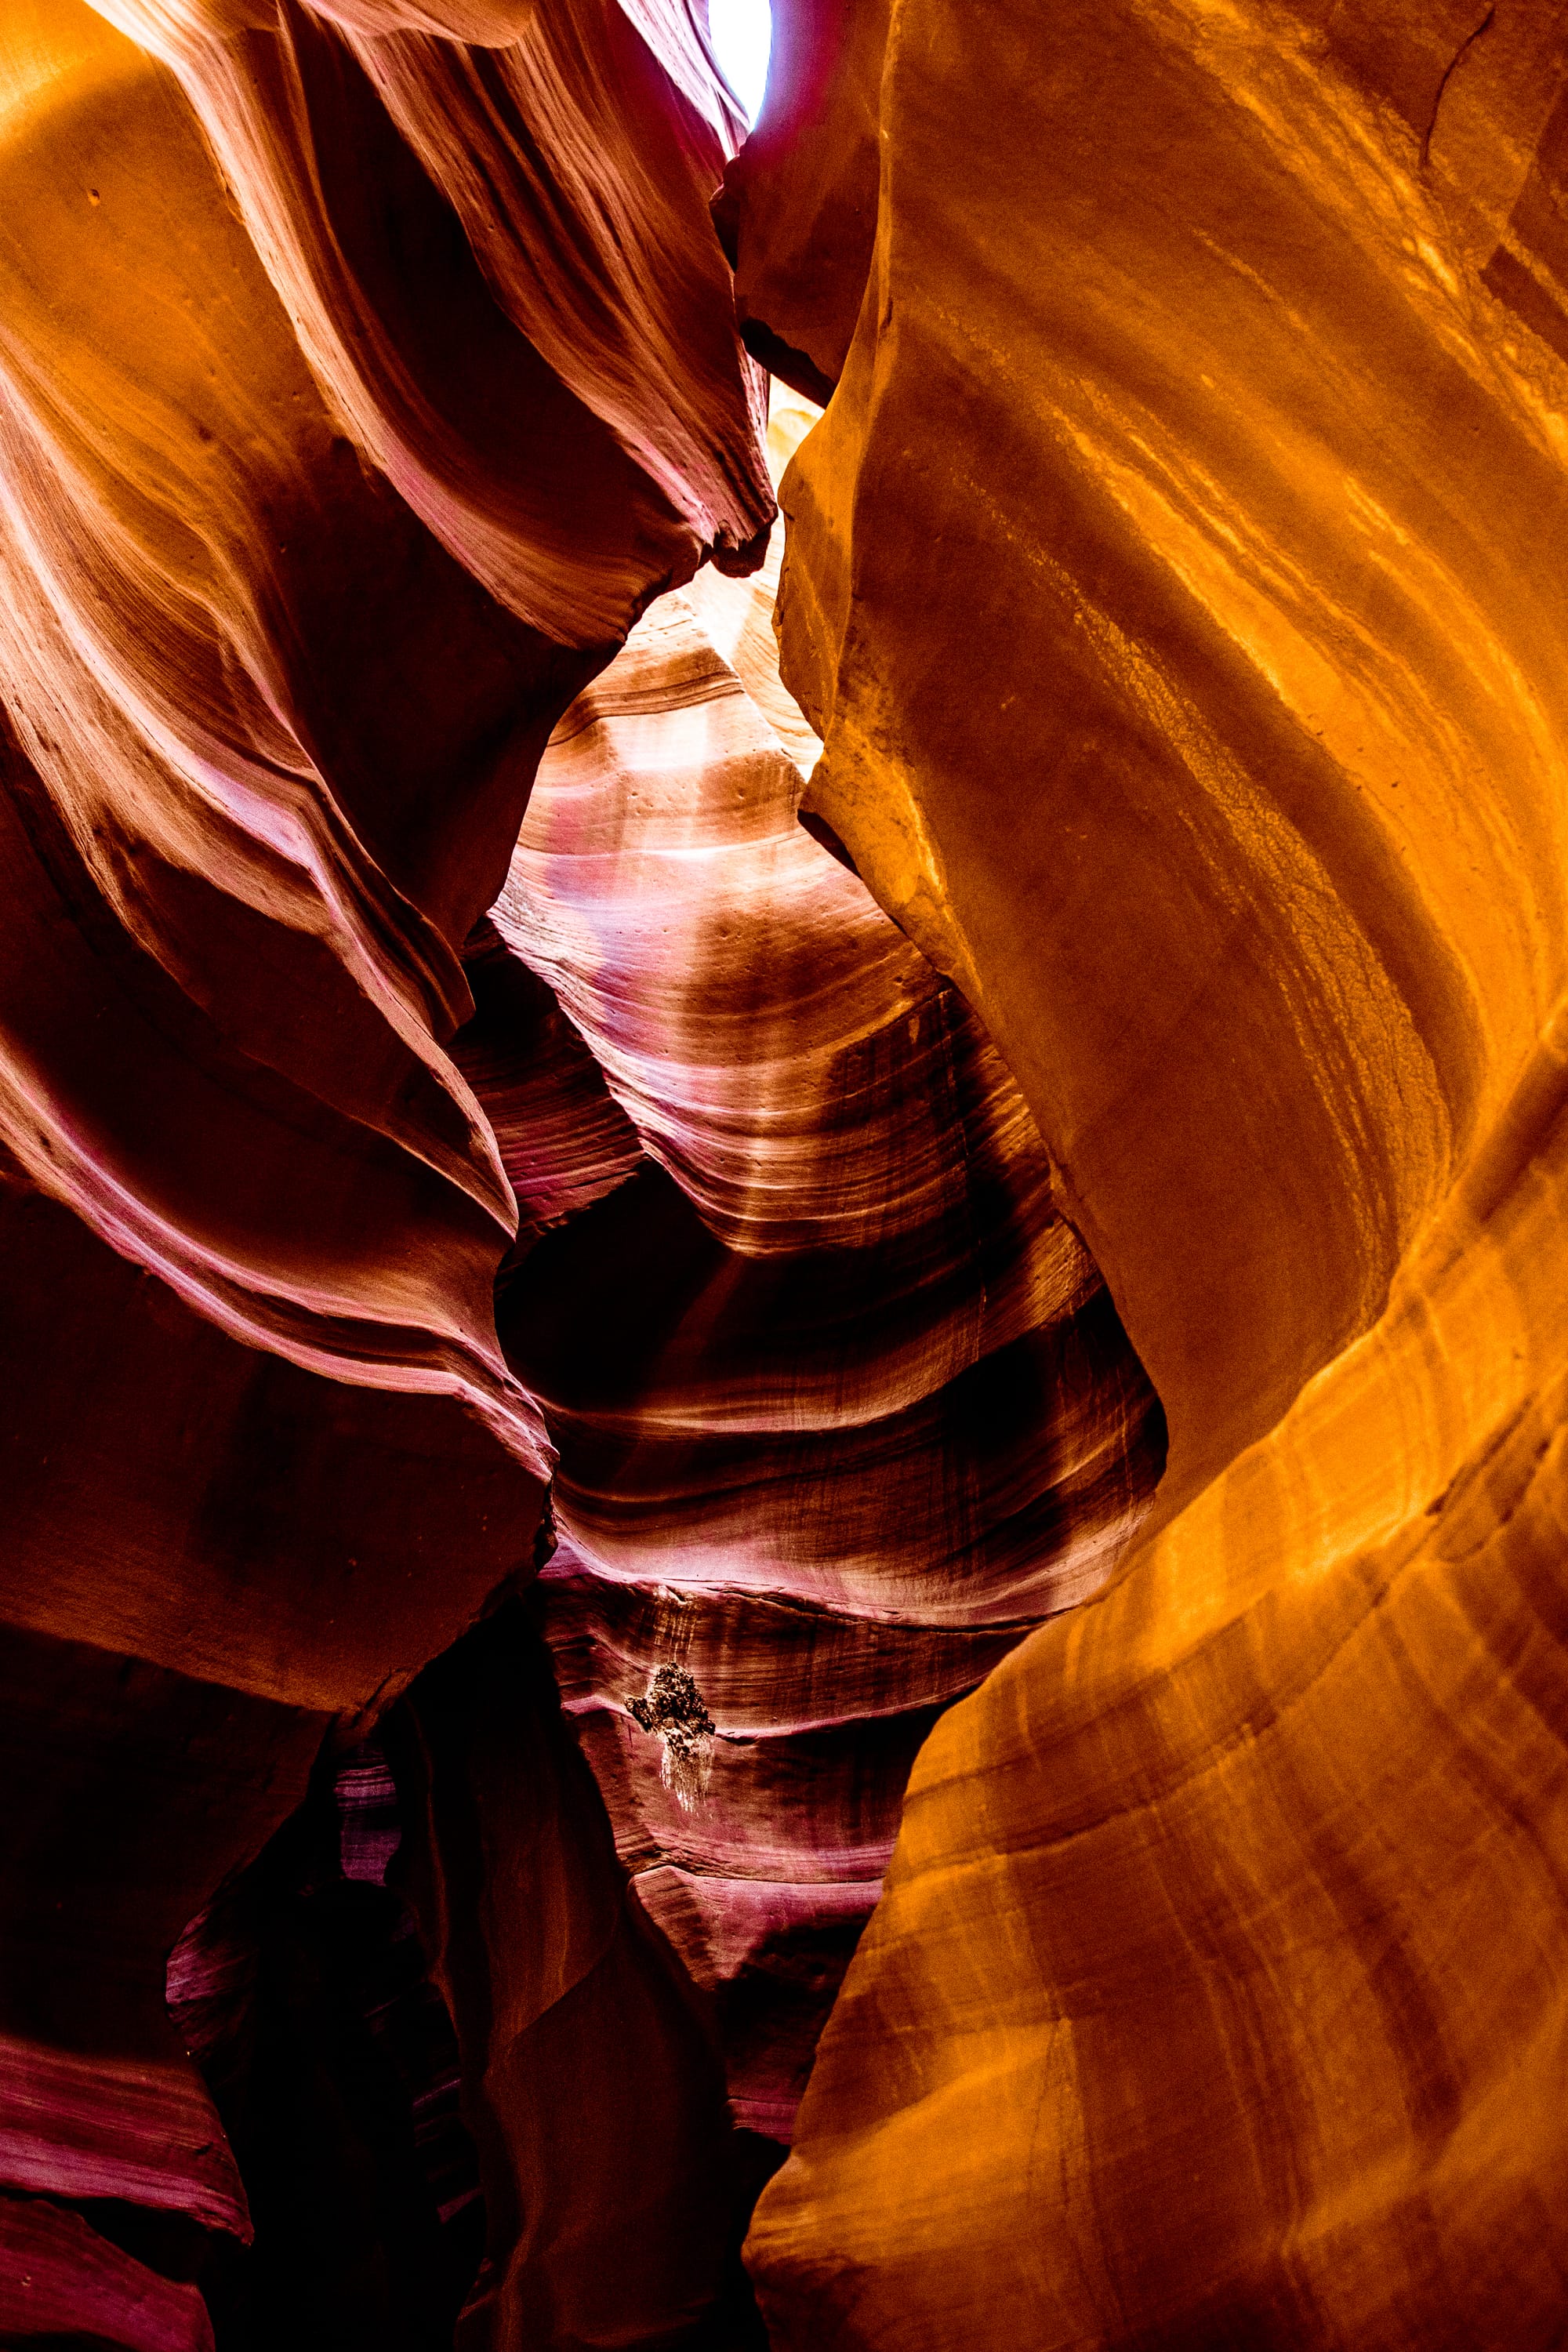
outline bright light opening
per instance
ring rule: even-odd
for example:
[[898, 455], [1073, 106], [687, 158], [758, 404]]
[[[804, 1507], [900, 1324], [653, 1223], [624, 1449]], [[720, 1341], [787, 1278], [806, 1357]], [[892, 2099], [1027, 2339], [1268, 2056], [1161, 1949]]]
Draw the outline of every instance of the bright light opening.
[[771, 43], [772, 16], [769, 0], [708, 0], [712, 45], [722, 73], [751, 122], [754, 123], [763, 105]]

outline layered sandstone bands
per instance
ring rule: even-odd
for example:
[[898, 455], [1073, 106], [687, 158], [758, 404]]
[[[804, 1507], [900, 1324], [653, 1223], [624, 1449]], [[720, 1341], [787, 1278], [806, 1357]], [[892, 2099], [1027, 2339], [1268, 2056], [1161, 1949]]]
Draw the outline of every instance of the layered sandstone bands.
[[[482, 2185], [485, 2258], [458, 2327], [464, 2344], [658, 2340], [755, 2323], [732, 2252], [891, 1848], [905, 1774], [932, 1720], [1029, 1629], [1109, 1574], [1159, 1475], [1163, 1423], [1091, 1263], [1058, 1213], [1033, 1121], [983, 1029], [795, 812], [815, 741], [775, 673], [760, 407], [706, 209], [735, 128], [695, 25], [678, 11], [110, 10], [37, 5], [9, 33], [4, 329], [6, 800], [15, 827], [5, 1008], [15, 1303], [33, 1379], [12, 1410], [14, 1744], [40, 1796], [15, 1824], [8, 2191], [26, 2193], [39, 2298], [7, 2325], [134, 2343], [207, 2341], [198, 2277], [225, 2341], [292, 2324], [423, 2346], [465, 2301]], [[554, 1443], [563, 1449], [542, 1647], [518, 1604]], [[392, 1792], [368, 1861], [342, 1808], [356, 1771]], [[709, 554], [718, 570], [612, 652], [640, 610]], [[421, 2154], [459, 2085], [468, 2158]], [[89, 1350], [91, 1443], [72, 1427]]]
[[[499, 942], [546, 981], [594, 1055], [641, 1147], [635, 1176], [547, 1234], [501, 1285], [500, 1327], [513, 1368], [542, 1405], [561, 1460], [552, 1496], [563, 1542], [545, 1572], [545, 1634], [639, 1900], [717, 2005], [733, 2110], [749, 2127], [786, 2139], [823, 2015], [879, 1886], [910, 1761], [939, 1712], [1036, 1624], [1103, 1582], [1147, 1505], [1162, 1462], [1160, 1412], [1081, 1244], [1054, 1211], [1047, 1160], [1017, 1090], [966, 1007], [879, 912], [858, 879], [795, 822], [802, 775], [689, 603], [664, 599], [555, 730], [492, 922]], [[708, 617], [743, 648], [745, 626], [715, 597]], [[598, 1122], [584, 1120], [584, 1165], [596, 1161]]]
[[[1562, 2125], [1545, 2087], [1562, 2044], [1564, 1717], [1557, 1164], [1561, 1100], [1563, 650], [1551, 550], [1563, 535], [1559, 153], [1567, 29], [1560, 11], [1214, 9], [1157, 5], [959, 16], [916, 0], [894, 12], [878, 89], [879, 194], [869, 278], [830, 409], [785, 481], [784, 675], [826, 737], [809, 792], [882, 900], [977, 1004], [1016, 1076], [1172, 1424], [1161, 1533], [1102, 1600], [1033, 1639], [939, 1727], [918, 1762], [888, 1886], [823, 2041], [792, 2160], [764, 2197], [748, 2251], [777, 2343], [1555, 2345], [1565, 2312]], [[851, 185], [860, 138], [808, 93], [773, 167], [731, 174], [739, 283], [763, 285], [790, 245], [803, 184]]]
[[[671, 264], [640, 306], [554, 271], [573, 320], [570, 384], [510, 313], [500, 259], [493, 290], [452, 206], [376, 97], [348, 26], [287, 6], [238, 25], [160, 13], [142, 47], [69, 0], [26, 0], [0, 36], [0, 730], [7, 921], [1, 963], [6, 1359], [5, 1603], [15, 1787], [5, 1841], [6, 2191], [65, 2201], [11, 2211], [38, 2296], [6, 2308], [6, 2333], [200, 2342], [219, 2239], [250, 2235], [241, 2191], [217, 2209], [206, 2170], [225, 2137], [164, 2012], [164, 1962], [185, 1924], [301, 1800], [325, 1730], [383, 1706], [530, 1559], [551, 1454], [536, 1406], [508, 1369], [494, 1328], [493, 1278], [518, 1220], [492, 1129], [447, 1048], [473, 1008], [460, 951], [505, 874], [539, 752], [562, 711], [646, 600], [714, 547], [741, 565], [772, 513], [747, 364], [734, 339], [705, 205], [730, 137], [706, 68], [668, 23], [620, 24], [619, 143], [597, 142], [602, 186], [659, 238]], [[554, 225], [570, 242], [584, 194], [583, 126], [563, 121], [536, 53], [529, 86], [558, 131]], [[460, 69], [457, 46], [428, 24], [423, 58]]]
[[[744, 152], [695, 15], [675, 0], [21, 3], [0, 37], [0, 761], [7, 1411], [5, 1964], [0, 2003], [0, 2331], [162, 2348], [268, 2338], [499, 2347], [759, 2340], [734, 2253], [753, 2187], [796, 2133], [747, 2244], [775, 2346], [1553, 2347], [1564, 2321], [1562, 1314], [1563, 149], [1568, 19], [1555, 4], [881, 6], [783, 0], [770, 107]], [[775, 676], [760, 383], [742, 346], [828, 410], [795, 458]], [[1162, 1469], [1157, 1526], [1114, 1576]]]

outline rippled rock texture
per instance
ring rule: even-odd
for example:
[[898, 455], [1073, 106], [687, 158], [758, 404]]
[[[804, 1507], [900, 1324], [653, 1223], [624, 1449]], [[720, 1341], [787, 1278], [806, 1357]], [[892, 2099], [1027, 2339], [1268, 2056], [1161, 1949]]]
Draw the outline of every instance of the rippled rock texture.
[[[4, 1145], [5, 1819], [0, 2175], [7, 2198], [5, 2338], [198, 2343], [253, 2225], [218, 2116], [164, 2010], [164, 1963], [185, 1926], [308, 1796], [324, 1735], [341, 1747], [530, 1563], [553, 1451], [497, 1339], [493, 1276], [518, 1223], [494, 1129], [448, 1049], [475, 1008], [462, 951], [506, 875], [540, 751], [642, 605], [702, 559], [754, 564], [773, 509], [757, 431], [760, 383], [739, 347], [707, 209], [733, 129], [685, 19], [599, 11], [454, 28], [388, 10], [93, 11], [70, 0], [18, 0], [0, 23], [0, 1130]], [[498, 205], [485, 251], [444, 140], [483, 114], [534, 175]], [[344, 2340], [308, 2291], [289, 2307], [291, 2340]], [[300, 2097], [291, 2127], [304, 2179], [320, 2105]], [[291, 2012], [298, 2054], [323, 2011], [301, 1996]], [[476, 91], [489, 58], [511, 94]], [[277, 1906], [307, 1898], [279, 1865]]]
[[[826, 740], [808, 796], [911, 937], [962, 986], [1009, 1063], [1171, 1423], [1160, 1531], [1101, 1601], [1037, 1635], [938, 1727], [917, 1761], [891, 1875], [818, 2053], [794, 2156], [763, 2198], [748, 2253], [780, 2345], [1552, 2347], [1568, 2324], [1568, 2201], [1563, 2195], [1565, 1655], [1562, 1158], [1563, 637], [1554, 552], [1564, 537], [1563, 153], [1568, 22], [1556, 7], [936, 6], [834, 11], [846, 55], [881, 37], [880, 74], [790, 82], [790, 115], [733, 169], [723, 204], [744, 307], [838, 386], [784, 484], [784, 674]], [[852, 321], [831, 275], [817, 303], [793, 255], [862, 235], [868, 153], [878, 166], [868, 277]]]
[[777, 678], [763, 404], [709, 208], [738, 129], [695, 18], [649, 8], [166, 7], [25, 0], [4, 26], [0, 241], [0, 677], [7, 835], [3, 1024], [7, 1308], [7, 1944], [1, 2157], [7, 2336], [133, 2345], [570, 2346], [757, 2341], [738, 2248], [758, 2183], [781, 2159], [817, 2036], [891, 1854], [905, 1777], [931, 1724], [1030, 1629], [1102, 1583], [1147, 1507], [1163, 1459], [1164, 1420], [1089, 1254], [1061, 1214], [1031, 1113], [973, 1011], [879, 909], [831, 828], [796, 819], [817, 740]]
[[1048, 1166], [1019, 1093], [970, 1011], [877, 908], [861, 882], [795, 821], [801, 777], [686, 599], [668, 596], [563, 720], [544, 757], [507, 885], [490, 915], [498, 940], [547, 980], [633, 1124], [641, 1156], [633, 1178], [545, 1236], [502, 1282], [499, 1326], [513, 1368], [542, 1406], [560, 1456], [552, 1503], [563, 1541], [545, 1572], [545, 1632], [639, 1902], [716, 2001], [735, 2113], [755, 2130], [786, 2138], [825, 2009], [880, 1885], [910, 1763], [939, 1712], [1033, 1625], [1102, 1583], [1146, 1504], [1160, 1465], [1163, 1423], [1092, 1264], [1052, 1205]]
[[771, 95], [749, 142], [683, 0], [10, 0], [0, 36], [0, 1278], [5, 1287], [0, 2336], [162, 2352], [300, 2346], [949, 2350], [1554, 2352], [1568, 2327], [1568, 1730], [1563, 546], [1568, 543], [1568, 12], [1553, 0], [779, 0]]

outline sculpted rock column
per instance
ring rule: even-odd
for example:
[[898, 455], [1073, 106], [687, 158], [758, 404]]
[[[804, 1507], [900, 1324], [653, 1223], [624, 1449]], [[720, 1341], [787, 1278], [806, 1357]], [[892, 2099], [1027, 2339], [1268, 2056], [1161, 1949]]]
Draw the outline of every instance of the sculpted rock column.
[[[942, 22], [917, 2], [899, 12], [880, 86], [880, 188], [872, 271], [837, 394], [784, 486], [792, 530], [781, 605], [784, 677], [827, 740], [810, 793], [899, 920], [973, 995], [1028, 1096], [1057, 1162], [1061, 1195], [1102, 1265], [1173, 1422], [1167, 1507], [1276, 1418], [1304, 1379], [1379, 1311], [1393, 1268], [1518, 1074], [1560, 985], [1552, 563], [1563, 493], [1552, 423], [1558, 362], [1480, 283], [1509, 205], [1489, 187], [1495, 233], [1394, 108], [1317, 30], [1282, 9], [1219, 19], [1178, 5], [1053, 11], [1049, 29], [1005, 5]], [[788, 234], [796, 166], [744, 176], [736, 236], [742, 285]], [[1550, 100], [1515, 99], [1500, 49], [1494, 140], [1522, 187]], [[1438, 133], [1486, 64], [1488, 34], [1455, 69]], [[798, 131], [812, 152], [833, 130], [818, 110]]]
[[[918, 1762], [892, 1873], [820, 2049], [794, 2156], [763, 2199], [748, 2251], [781, 2345], [1550, 2347], [1562, 2333], [1568, 2248], [1561, 2113], [1545, 2090], [1564, 2047], [1565, 1667], [1559, 1122], [1563, 1101], [1564, 642], [1553, 551], [1564, 540], [1565, 265], [1557, 209], [1568, 33], [1561, 9], [1206, 8], [1175, 0], [958, 11], [909, 0], [893, 11], [880, 86], [877, 243], [853, 340], [827, 414], [785, 479], [784, 675], [826, 739], [809, 792], [882, 900], [980, 1007], [1040, 1121], [1065, 1208], [1090, 1244], [1171, 1420], [1163, 1533], [1103, 1599], [1035, 1637], [940, 1727]], [[765, 205], [795, 201], [783, 167], [739, 205], [738, 266], [789, 242]]]
[[[163, 1960], [191, 1913], [292, 1809], [328, 1727], [363, 1724], [529, 1562], [552, 1448], [496, 1338], [492, 1283], [517, 1211], [490, 1127], [446, 1048], [472, 1007], [459, 951], [504, 877], [540, 751], [556, 719], [652, 594], [713, 552], [743, 570], [772, 515], [750, 372], [706, 207], [731, 140], [710, 76], [667, 25], [653, 47], [619, 10], [332, 16], [289, 5], [206, 12], [18, 0], [0, 24], [0, 1213], [5, 1229], [4, 1612], [13, 1798], [5, 1822], [0, 2189], [35, 2200], [2, 2209], [5, 2336], [203, 2345], [204, 2232], [249, 2233], [244, 2197], [214, 2113], [163, 2013]], [[484, 70], [464, 39], [497, 49], [537, 170], [473, 229], [443, 139]], [[574, 40], [606, 60], [598, 79], [560, 63]]]
[[[855, 875], [795, 821], [802, 776], [703, 625], [697, 586], [658, 605], [557, 729], [488, 931], [547, 981], [598, 1064], [635, 1154], [631, 1180], [585, 1098], [577, 1115], [582, 1185], [539, 1202], [551, 1225], [502, 1279], [498, 1322], [512, 1365], [540, 1402], [562, 1457], [552, 1496], [563, 1543], [541, 1579], [545, 1638], [638, 1900], [712, 2001], [737, 2120], [773, 2142], [787, 2141], [822, 2021], [879, 1887], [910, 1762], [939, 1713], [1041, 1620], [1099, 1589], [1145, 1514], [1163, 1454], [1160, 1410], [1082, 1244], [1052, 1209], [1047, 1159], [1019, 1093], [971, 1011], [888, 921]], [[514, 1101], [494, 1061], [474, 1076], [510, 1150]]]

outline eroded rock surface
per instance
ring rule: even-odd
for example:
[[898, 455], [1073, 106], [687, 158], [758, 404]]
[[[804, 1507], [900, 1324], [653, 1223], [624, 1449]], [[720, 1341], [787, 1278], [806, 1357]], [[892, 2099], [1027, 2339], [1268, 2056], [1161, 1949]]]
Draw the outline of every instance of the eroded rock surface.
[[500, 1286], [500, 1335], [561, 1451], [552, 1503], [563, 1541], [544, 1572], [546, 1635], [639, 1899], [717, 2005], [734, 2111], [750, 2128], [786, 2138], [822, 2019], [880, 1884], [910, 1762], [940, 1711], [1037, 1623], [1101, 1584], [1149, 1504], [1164, 1444], [1161, 1413], [1084, 1247], [1054, 1210], [1048, 1164], [1019, 1093], [971, 1012], [875, 906], [859, 879], [795, 821], [802, 775], [685, 598], [667, 597], [555, 730], [492, 922], [497, 937], [550, 983], [639, 1139], [639, 1171], [541, 1239]]
[[[504, 60], [550, 190], [552, 261], [521, 188], [496, 215], [496, 249], [470, 246], [439, 142], [485, 58], [435, 19], [353, 23], [305, 9], [95, 12], [70, 0], [18, 0], [0, 26], [0, 1103], [5, 1339], [4, 1596], [13, 1798], [6, 1817], [4, 2187], [36, 2198], [11, 2234], [37, 2252], [36, 2305], [6, 2303], [6, 2338], [200, 2341], [195, 2284], [216, 2235], [245, 2242], [252, 2225], [209, 2098], [164, 2013], [164, 1962], [184, 1925], [300, 1804], [325, 1731], [369, 1719], [530, 1559], [552, 1453], [496, 1338], [492, 1284], [518, 1213], [492, 1129], [447, 1048], [473, 1009], [461, 950], [505, 875], [539, 753], [559, 716], [647, 600], [712, 550], [743, 569], [772, 513], [756, 406], [706, 207], [732, 137], [690, 28], [605, 12], [468, 28]], [[658, 246], [661, 268], [627, 268], [610, 205]], [[502, 227], [526, 215], [534, 280], [520, 284]], [[574, 39], [606, 62], [597, 80], [559, 58]]]
[[[1099, 1602], [1034, 1638], [937, 1729], [917, 1765], [893, 1868], [819, 2053], [794, 2157], [763, 2198], [749, 2253], [779, 2344], [1554, 2346], [1568, 2309], [1561, 2120], [1544, 2088], [1563, 2043], [1564, 1697], [1557, 1168], [1562, 1097], [1563, 672], [1553, 556], [1565, 525], [1558, 171], [1568, 26], [1560, 9], [1128, 5], [957, 12], [913, 0], [893, 14], [879, 89], [877, 228], [867, 288], [830, 409], [784, 480], [784, 674], [826, 739], [809, 794], [879, 897], [979, 1009], [1017, 1078], [1171, 1423], [1162, 1532]], [[785, 153], [731, 205], [741, 284], [790, 247], [804, 167]], [[822, 108], [801, 116], [814, 186], [837, 173]]]
[[[0, 28], [0, 1198], [5, 1327], [0, 2334], [172, 2352], [268, 2345], [708, 2347], [1104, 2347], [1104, 2352], [1552, 2352], [1568, 2323], [1564, 1976], [1563, 706], [1568, 14], [1557, 0], [780, 0], [769, 103], [748, 143], [684, 0], [13, 0]], [[759, 358], [795, 391], [780, 604]]]

